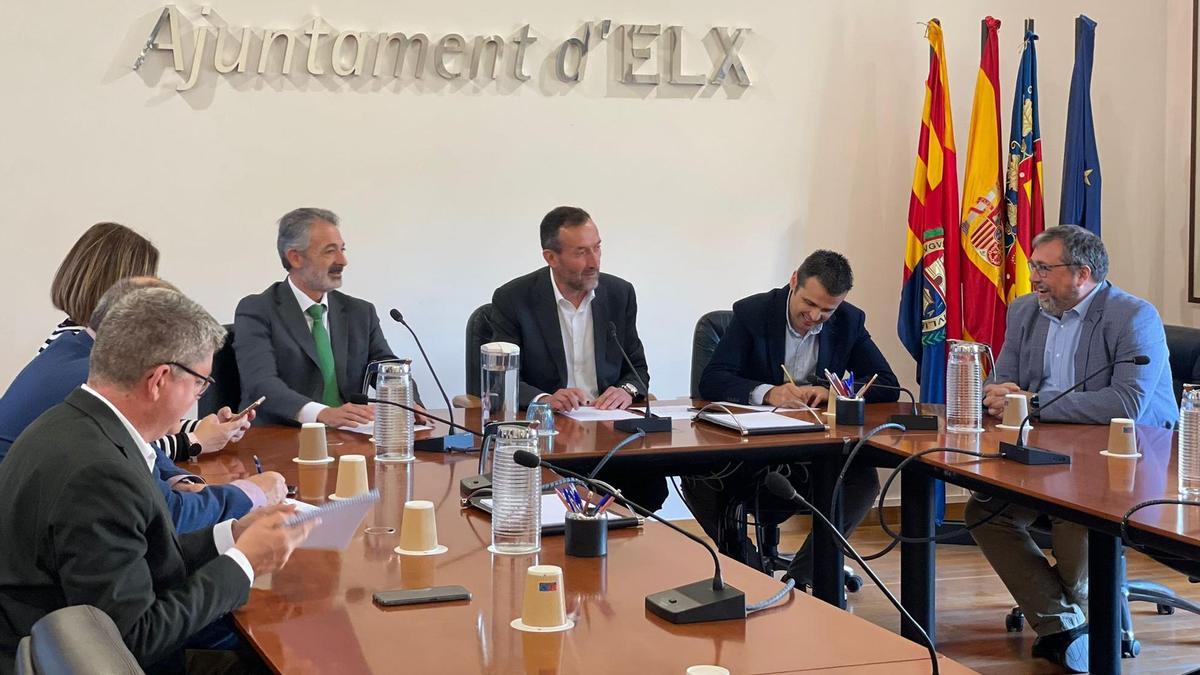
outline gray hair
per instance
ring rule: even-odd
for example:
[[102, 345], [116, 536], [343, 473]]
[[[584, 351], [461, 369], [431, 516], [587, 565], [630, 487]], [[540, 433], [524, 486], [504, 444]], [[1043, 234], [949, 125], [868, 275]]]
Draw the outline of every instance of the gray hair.
[[123, 298], [129, 293], [140, 288], [163, 288], [178, 291], [176, 287], [169, 283], [155, 277], [138, 276], [119, 279], [102, 295], [93, 311], [91, 318], [88, 323], [88, 327], [94, 332], [98, 331], [102, 322], [114, 304]]
[[287, 258], [287, 251], [292, 250], [302, 251], [308, 249], [311, 227], [315, 222], [322, 221], [327, 222], [335, 226], [339, 226], [338, 216], [329, 210], [311, 207], [303, 207], [292, 210], [280, 218], [278, 222], [277, 249], [283, 268], [290, 271], [291, 267]]
[[164, 288], [140, 288], [128, 292], [109, 309], [106, 317], [100, 326], [90, 358], [90, 379], [127, 389], [133, 387], [149, 370], [171, 362], [193, 364], [210, 358], [224, 344], [226, 330], [198, 304], [177, 291]]
[[1109, 268], [1109, 260], [1105, 245], [1099, 236], [1077, 225], [1058, 225], [1046, 229], [1034, 238], [1032, 244], [1033, 248], [1050, 241], [1059, 241], [1063, 248], [1063, 263], [1076, 267], [1087, 266], [1091, 271], [1092, 279], [1097, 283], [1101, 283], [1106, 279]]

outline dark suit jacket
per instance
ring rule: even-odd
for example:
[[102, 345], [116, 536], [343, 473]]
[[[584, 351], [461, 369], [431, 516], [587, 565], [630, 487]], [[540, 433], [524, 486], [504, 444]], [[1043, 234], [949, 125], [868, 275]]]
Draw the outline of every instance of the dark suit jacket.
[[[734, 316], [721, 339], [699, 382], [700, 394], [707, 400], [747, 403], [752, 390], [762, 384], [780, 385], [785, 382], [781, 367], [786, 357], [787, 306], [788, 290], [786, 286], [739, 300], [733, 306]], [[856, 383], [864, 383], [877, 373], [876, 385], [898, 386], [898, 380], [866, 329], [864, 312], [848, 302], [843, 302], [824, 325], [818, 336], [818, 356], [814, 374], [820, 377], [825, 369], [839, 376], [847, 370], [854, 374]], [[867, 402], [889, 402], [899, 400], [899, 391], [873, 386], [867, 393]]]
[[[265, 394], [268, 398], [258, 410], [255, 424], [296, 424], [296, 415], [305, 404], [320, 400], [323, 390], [323, 381], [318, 365], [312, 332], [286, 280], [273, 284], [260, 294], [245, 297], [238, 304], [235, 316], [234, 346], [242, 387], [242, 408]], [[345, 402], [351, 394], [360, 392], [364, 375], [369, 362], [395, 358], [382, 332], [375, 308], [370, 303], [335, 290], [327, 294], [330, 337], [341, 397]]]
[[176, 656], [188, 637], [247, 601], [250, 583], [238, 563], [228, 556], [217, 556], [211, 528], [178, 536], [158, 488], [137, 445], [114, 414], [101, 400], [82, 390], [75, 390], [60, 404], [41, 416], [16, 442], [0, 469], [0, 552], [0, 658], [12, 660], [18, 640], [45, 614], [68, 605], [86, 604], [98, 607], [113, 619], [134, 656], [145, 668]]
[[[492, 300], [493, 340], [514, 343], [520, 347], [520, 404], [524, 407], [540, 393], [552, 393], [568, 384], [568, 370], [549, 266], [536, 271], [508, 282], [494, 292]], [[640, 399], [647, 394], [609, 337], [608, 322], [614, 322], [620, 340], [641, 378], [648, 387], [649, 375], [643, 347], [636, 330], [637, 308], [634, 288], [628, 281], [602, 273], [591, 305], [598, 390], [602, 394], [608, 387], [630, 384], [637, 388]]]
[[[83, 331], [60, 337], [39, 354], [17, 375], [0, 401], [0, 463], [4, 459], [13, 441], [41, 415], [64, 400], [70, 392], [86, 381], [89, 370], [89, 356], [94, 343], [90, 335]], [[172, 490], [167, 481], [172, 476], [190, 473], [172, 464], [158, 444], [154, 443], [158, 456], [155, 477], [178, 532], [187, 532], [208, 527], [227, 519], [241, 517], [252, 509], [253, 501], [236, 485], [211, 485], [197, 493]]]

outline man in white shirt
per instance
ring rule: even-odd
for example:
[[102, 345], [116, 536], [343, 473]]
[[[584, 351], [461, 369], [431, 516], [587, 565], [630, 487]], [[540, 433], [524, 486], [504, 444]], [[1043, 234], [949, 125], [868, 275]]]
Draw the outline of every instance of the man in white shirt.
[[[279, 570], [312, 526], [284, 527], [293, 507], [275, 506], [184, 535], [177, 534], [152, 474], [155, 454], [145, 439], [164, 435], [209, 386], [212, 355], [224, 342], [224, 329], [196, 304], [170, 288], [136, 289], [114, 305], [97, 334], [87, 383], [40, 417], [17, 440], [0, 469], [0, 529], [0, 618], [0, 659], [11, 658], [18, 642], [43, 615], [68, 605], [89, 604], [106, 612], [115, 622], [131, 652], [146, 670], [179, 672], [188, 642], [247, 600], [254, 576]], [[220, 643], [236, 642], [230, 633]]]
[[[494, 292], [489, 317], [493, 340], [513, 343], [520, 347], [520, 405], [524, 407], [535, 401], [544, 401], [557, 411], [570, 411], [586, 405], [602, 409], [623, 409], [646, 397], [649, 378], [644, 349], [637, 332], [637, 303], [633, 285], [621, 278], [601, 272], [601, 236], [589, 213], [573, 206], [559, 206], [545, 215], [539, 229], [542, 256], [547, 266], [506, 283]], [[617, 477], [602, 472], [599, 477], [609, 476], [635, 501], [655, 509], [666, 498], [666, 482], [661, 476], [624, 473]], [[622, 355], [622, 348], [628, 355], [628, 362]]]
[[351, 394], [358, 393], [370, 364], [396, 359], [383, 335], [375, 308], [369, 302], [338, 292], [348, 261], [337, 215], [325, 209], [300, 208], [283, 215], [278, 224], [277, 251], [288, 278], [239, 301], [234, 320], [234, 344], [242, 390], [242, 407], [266, 395], [257, 417], [260, 423], [287, 424], [318, 422], [335, 427], [351, 427], [374, 421], [374, 407], [346, 402]]

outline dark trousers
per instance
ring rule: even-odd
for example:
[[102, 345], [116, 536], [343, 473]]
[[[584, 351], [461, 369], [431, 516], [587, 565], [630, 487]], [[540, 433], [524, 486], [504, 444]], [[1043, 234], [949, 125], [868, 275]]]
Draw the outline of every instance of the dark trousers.
[[599, 480], [604, 481], [621, 491], [622, 495], [629, 500], [653, 512], [659, 510], [665, 501], [668, 493], [668, 489], [665, 476], [659, 473], [640, 470], [620, 469], [616, 470], [606, 467], [595, 477]]
[[[718, 479], [703, 477], [686, 477], [683, 482], [683, 491], [689, 508], [708, 536], [714, 540], [722, 553], [758, 569], [764, 569], [759, 552], [744, 533], [746, 514], [758, 514], [756, 521], [769, 525], [778, 525], [799, 511], [799, 507], [791, 502], [770, 495], [763, 484], [763, 477], [772, 470], [780, 470], [801, 494], [811, 494], [808, 466], [804, 462], [763, 467], [749, 467], [743, 465]], [[878, 474], [874, 467], [854, 463], [847, 471], [842, 489], [843, 533], [848, 536], [867, 516], [879, 492]], [[813, 573], [812, 539], [810, 534], [795, 555], [786, 574], [798, 584], [811, 586]]]

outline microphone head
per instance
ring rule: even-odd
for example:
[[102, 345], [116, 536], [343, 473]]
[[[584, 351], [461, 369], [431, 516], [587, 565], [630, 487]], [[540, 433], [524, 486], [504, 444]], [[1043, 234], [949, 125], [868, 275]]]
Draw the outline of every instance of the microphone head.
[[402, 313], [396, 308], [392, 308], [389, 313], [390, 317], [395, 321], [399, 323], [405, 323]]
[[524, 450], [518, 450], [513, 453], [513, 461], [519, 465], [526, 468], [536, 468], [541, 465], [541, 459], [537, 454]]
[[1135, 365], [1146, 365], [1150, 362], [1150, 358], [1146, 355], [1139, 355], [1132, 357], [1131, 362]]
[[795, 488], [792, 485], [785, 477], [778, 472], [769, 472], [765, 478], [765, 484], [768, 490], [774, 495], [783, 499], [791, 500], [796, 494]]
[[347, 402], [359, 405], [365, 405], [370, 402], [370, 398], [368, 395], [361, 393], [350, 393], [347, 398]]

